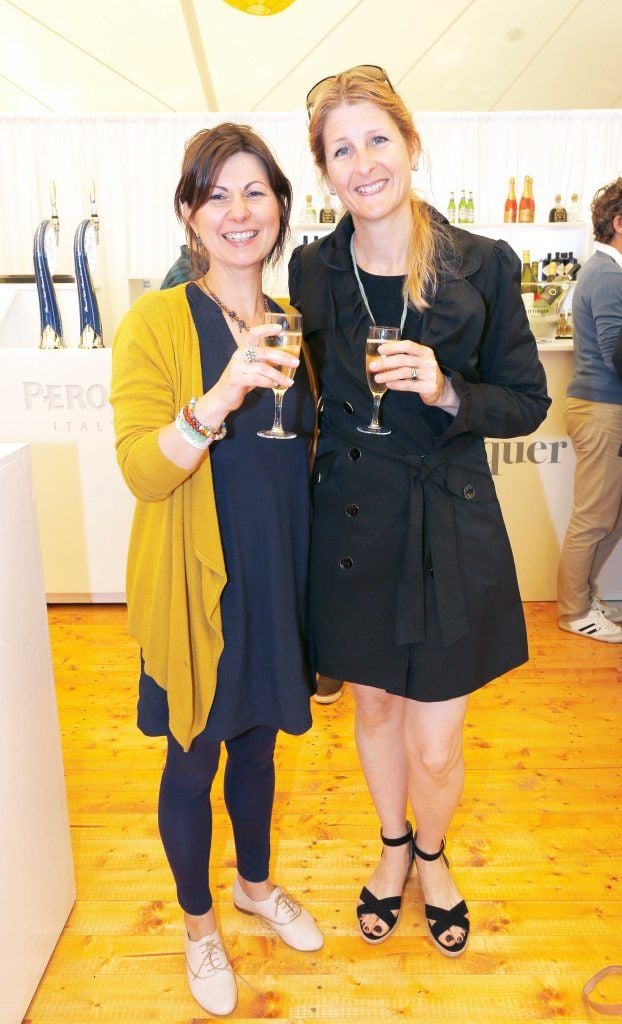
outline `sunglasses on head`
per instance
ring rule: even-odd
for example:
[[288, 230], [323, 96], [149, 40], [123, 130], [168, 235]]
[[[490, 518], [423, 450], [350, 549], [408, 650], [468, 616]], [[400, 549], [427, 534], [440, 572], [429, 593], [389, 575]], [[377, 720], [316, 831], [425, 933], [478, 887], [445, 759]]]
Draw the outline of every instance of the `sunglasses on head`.
[[313, 106], [324, 83], [334, 80], [342, 74], [356, 74], [371, 80], [386, 83], [393, 93], [395, 91], [386, 72], [382, 67], [374, 65], [358, 65], [343, 72], [325, 77], [317, 82], [308, 93], [306, 99], [306, 109], [309, 116]]

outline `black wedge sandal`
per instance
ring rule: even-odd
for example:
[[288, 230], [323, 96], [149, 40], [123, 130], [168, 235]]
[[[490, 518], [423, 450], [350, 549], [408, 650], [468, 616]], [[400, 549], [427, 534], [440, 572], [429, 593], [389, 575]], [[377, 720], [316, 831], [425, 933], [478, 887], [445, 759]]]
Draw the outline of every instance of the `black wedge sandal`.
[[[363, 902], [356, 909], [360, 932], [363, 940], [371, 944], [379, 944], [385, 941], [396, 930], [401, 914], [402, 895], [381, 899], [377, 898], [369, 889], [363, 887], [360, 893], [360, 898]], [[407, 822], [407, 831], [405, 835], [394, 839], [388, 839], [379, 831], [383, 846], [394, 847], [410, 844], [410, 861], [404, 883], [404, 886], [411, 872], [414, 860], [414, 842], [411, 822]], [[369, 914], [375, 915], [386, 925], [388, 930], [378, 935], [365, 932], [363, 928], [362, 917]]]
[[[469, 936], [470, 924], [467, 903], [463, 900], [448, 910], [425, 904], [426, 922], [431, 939], [438, 949], [445, 955], [449, 957], [459, 957], [466, 948]], [[429, 862], [437, 860], [442, 856], [449, 869], [449, 862], [445, 852], [445, 838], [443, 838], [440, 849], [434, 854], [425, 853], [416, 846], [416, 833], [412, 841], [413, 855]], [[450, 946], [440, 940], [440, 936], [450, 928], [455, 926], [463, 930], [463, 938], [455, 940], [454, 945]]]

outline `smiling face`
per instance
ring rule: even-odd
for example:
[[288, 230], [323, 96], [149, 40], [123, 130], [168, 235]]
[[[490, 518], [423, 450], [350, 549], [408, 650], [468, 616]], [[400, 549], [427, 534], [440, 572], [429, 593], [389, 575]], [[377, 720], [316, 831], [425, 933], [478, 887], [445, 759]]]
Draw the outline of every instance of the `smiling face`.
[[266, 168], [260, 159], [250, 153], [240, 152], [225, 161], [215, 177], [214, 184], [205, 202], [188, 221], [191, 228], [199, 234], [202, 244], [209, 255], [210, 269], [218, 266], [239, 269], [255, 266], [260, 268], [274, 247], [279, 233], [280, 221], [279, 203], [269, 183]]
[[342, 202], [352, 215], [354, 220], [381, 221], [385, 219], [389, 222], [406, 214], [410, 218], [411, 171], [413, 158], [395, 121], [383, 110], [371, 101], [336, 106], [327, 116], [323, 133], [323, 140], [327, 177]]

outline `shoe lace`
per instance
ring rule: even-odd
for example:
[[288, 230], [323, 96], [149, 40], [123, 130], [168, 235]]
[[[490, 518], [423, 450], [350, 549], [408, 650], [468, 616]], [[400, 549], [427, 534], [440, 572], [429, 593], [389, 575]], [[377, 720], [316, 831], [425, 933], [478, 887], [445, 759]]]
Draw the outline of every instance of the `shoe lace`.
[[243, 982], [257, 995], [261, 995], [260, 990], [253, 985], [250, 981], [236, 970], [224, 948], [217, 940], [206, 937], [201, 943], [199, 948], [203, 958], [196, 973], [192, 971], [194, 977], [198, 979], [216, 971], [229, 968], [233, 973], [236, 979]]
[[594, 607], [593, 605], [591, 612], [591, 617], [598, 629], [608, 632], [612, 632], [612, 624], [602, 611], [602, 607]]
[[195, 976], [198, 977], [205, 976], [203, 972], [210, 973], [230, 967], [228, 956], [222, 945], [219, 944], [216, 939], [206, 938], [200, 944], [199, 948], [203, 957]]
[[301, 912], [301, 907], [288, 893], [282, 890], [275, 899], [275, 912], [278, 914], [282, 907], [284, 915], [288, 920], [287, 923], [289, 923], [299, 916]]

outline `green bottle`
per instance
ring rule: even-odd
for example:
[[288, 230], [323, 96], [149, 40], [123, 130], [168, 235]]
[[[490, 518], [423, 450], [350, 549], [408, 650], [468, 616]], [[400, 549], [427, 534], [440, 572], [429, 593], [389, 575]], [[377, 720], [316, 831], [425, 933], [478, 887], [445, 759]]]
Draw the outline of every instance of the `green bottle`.
[[453, 190], [450, 194], [450, 198], [447, 209], [447, 218], [450, 224], [456, 224], [456, 207]]
[[459, 202], [458, 211], [458, 223], [463, 224], [468, 223], [468, 216], [467, 203], [465, 195], [465, 191], [464, 188], [461, 192], [461, 197]]
[[467, 213], [467, 221], [469, 224], [473, 224], [475, 220], [475, 213], [473, 197], [472, 192], [468, 192]]

